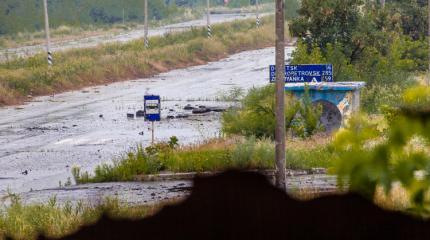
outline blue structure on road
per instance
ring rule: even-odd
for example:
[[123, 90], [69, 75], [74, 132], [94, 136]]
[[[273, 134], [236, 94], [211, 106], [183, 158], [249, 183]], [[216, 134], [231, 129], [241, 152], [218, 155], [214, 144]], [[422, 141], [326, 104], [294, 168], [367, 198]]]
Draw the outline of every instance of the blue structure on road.
[[152, 122], [159, 121], [161, 120], [161, 103], [160, 96], [156, 95], [145, 95], [144, 98], [144, 106], [145, 116], [145, 120]]
[[320, 120], [326, 131], [331, 132], [341, 127], [351, 114], [359, 110], [360, 106], [360, 90], [365, 86], [365, 82], [321, 82], [317, 83], [286, 83], [285, 90], [293, 93], [297, 98], [302, 98], [305, 93], [305, 89], [308, 88], [311, 99], [314, 104], [321, 104], [323, 108], [323, 112]]

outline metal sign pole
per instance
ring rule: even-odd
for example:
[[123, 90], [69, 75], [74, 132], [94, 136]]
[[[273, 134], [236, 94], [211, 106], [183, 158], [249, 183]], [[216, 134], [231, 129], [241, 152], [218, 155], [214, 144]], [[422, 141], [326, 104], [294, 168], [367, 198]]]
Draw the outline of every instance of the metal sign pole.
[[48, 54], [47, 58], [49, 66], [50, 66], [53, 64], [53, 60], [51, 50], [50, 32], [49, 27], [49, 18], [48, 11], [47, 0], [43, 0], [44, 8], [45, 25], [46, 41], [47, 56]]
[[154, 128], [155, 124], [154, 126], [154, 121], [152, 121], [152, 144], [154, 144]]

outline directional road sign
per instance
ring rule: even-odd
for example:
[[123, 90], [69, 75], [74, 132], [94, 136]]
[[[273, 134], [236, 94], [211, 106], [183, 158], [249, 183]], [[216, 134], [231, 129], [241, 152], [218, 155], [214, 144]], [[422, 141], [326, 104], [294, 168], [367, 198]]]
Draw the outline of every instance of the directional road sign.
[[[330, 64], [316, 64], [314, 65], [286, 65], [285, 80], [286, 83], [315, 82], [333, 82], [333, 66]], [[275, 82], [276, 76], [276, 69], [275, 65], [270, 65], [270, 82]]]

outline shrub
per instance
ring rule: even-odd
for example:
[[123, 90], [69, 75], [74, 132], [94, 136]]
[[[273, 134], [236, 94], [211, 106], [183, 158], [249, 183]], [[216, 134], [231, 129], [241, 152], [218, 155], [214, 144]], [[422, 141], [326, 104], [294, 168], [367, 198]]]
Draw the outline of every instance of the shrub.
[[[271, 84], [260, 88], [252, 88], [244, 98], [241, 103], [241, 108], [237, 109], [232, 109], [222, 115], [222, 129], [224, 133], [231, 134], [242, 135], [248, 137], [255, 136], [258, 138], [274, 138], [276, 120], [275, 117], [275, 89]], [[286, 131], [291, 129], [294, 134], [303, 137], [308, 137], [314, 134], [321, 129], [319, 126], [319, 120], [322, 110], [320, 106], [313, 105], [307, 90], [306, 94], [300, 101], [296, 99], [291, 95], [285, 94], [285, 111]]]

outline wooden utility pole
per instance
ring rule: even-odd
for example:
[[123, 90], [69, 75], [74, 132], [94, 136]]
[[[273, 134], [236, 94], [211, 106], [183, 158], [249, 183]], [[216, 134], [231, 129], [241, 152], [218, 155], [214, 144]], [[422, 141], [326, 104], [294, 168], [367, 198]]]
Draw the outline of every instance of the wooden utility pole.
[[429, 43], [428, 41], [429, 49], [429, 66], [427, 80], [427, 86], [430, 86], [430, 0], [428, 0], [428, 39]]
[[284, 0], [276, 0], [276, 42], [275, 46], [276, 58], [276, 128], [275, 132], [276, 152], [276, 171], [275, 175], [276, 181], [276, 186], [282, 190], [286, 190], [286, 168], [285, 170], [286, 162], [286, 141], [285, 118], [285, 36], [284, 29], [285, 25], [284, 14]]
[[212, 36], [211, 28], [210, 13], [210, 0], [207, 0], [207, 30], [208, 38], [211, 38]]
[[145, 8], [144, 11], [144, 40], [145, 48], [147, 48], [149, 47], [148, 32], [148, 27], [149, 29], [148, 22], [148, 0], [145, 0], [144, 3], [145, 6], [143, 7]]
[[259, 28], [260, 24], [259, 8], [259, 0], [256, 0], [255, 5], [256, 3], [256, 27]]
[[48, 63], [50, 66], [53, 64], [53, 61], [51, 49], [50, 33], [49, 24], [49, 20], [48, 9], [47, 0], [45, 0], [43, 1], [44, 7], [44, 12], [45, 24], [46, 42], [47, 57]]

